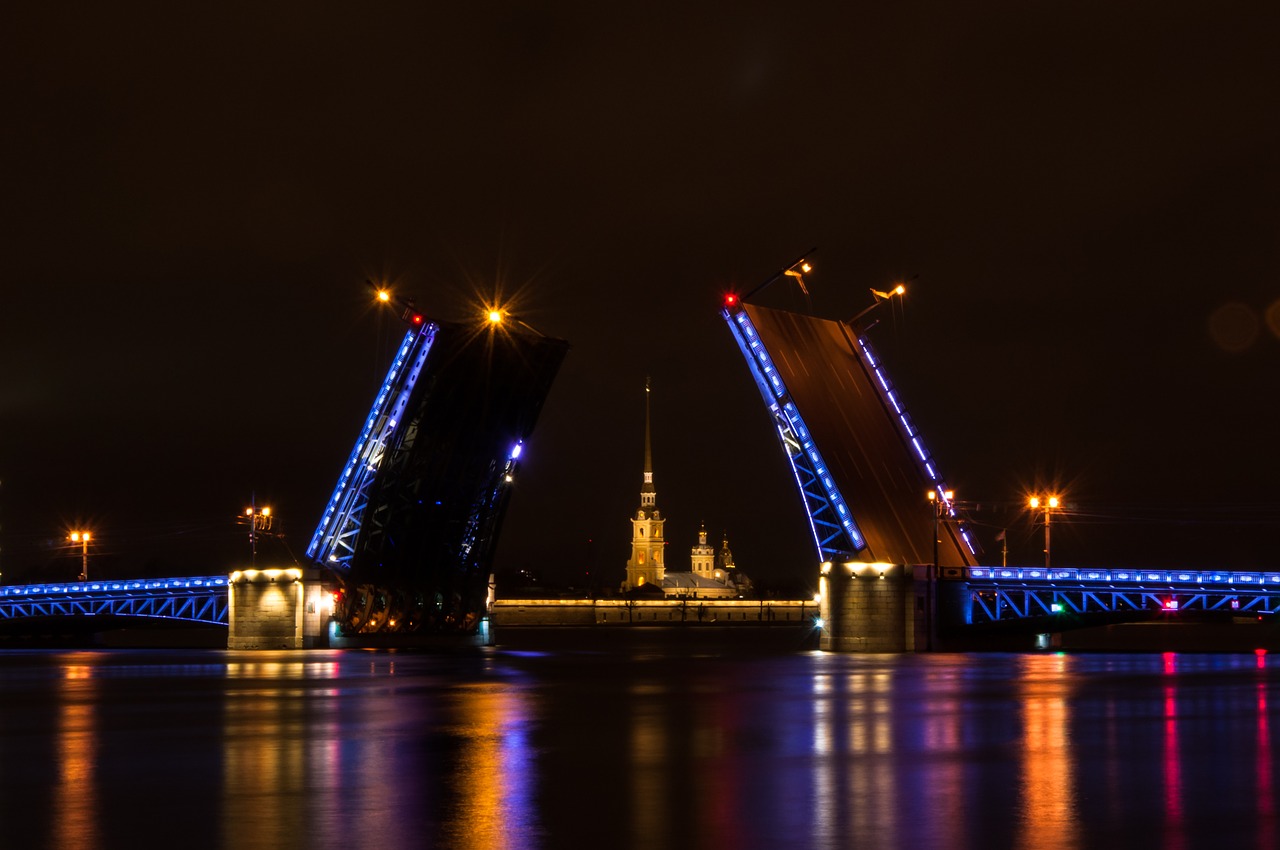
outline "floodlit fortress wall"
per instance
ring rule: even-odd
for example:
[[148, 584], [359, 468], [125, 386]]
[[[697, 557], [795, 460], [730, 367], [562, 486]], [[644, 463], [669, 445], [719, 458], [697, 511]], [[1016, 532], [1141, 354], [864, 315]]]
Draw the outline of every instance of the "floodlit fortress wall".
[[491, 613], [493, 626], [603, 626], [702, 624], [709, 625], [733, 625], [800, 624], [807, 619], [811, 623], [818, 614], [818, 604], [813, 601], [785, 600], [736, 600], [688, 598], [682, 599], [641, 600], [609, 599], [600, 600], [516, 599], [495, 600]]

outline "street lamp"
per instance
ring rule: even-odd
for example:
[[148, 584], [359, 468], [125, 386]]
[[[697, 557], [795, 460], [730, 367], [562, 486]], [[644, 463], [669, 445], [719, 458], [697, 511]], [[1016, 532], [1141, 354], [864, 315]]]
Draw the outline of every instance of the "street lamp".
[[[802, 256], [786, 267], [776, 272], [770, 277], [754, 288], [741, 298], [746, 301], [780, 278], [789, 277], [795, 279], [806, 296], [809, 294], [802, 275], [811, 271], [812, 267], [806, 260], [804, 256]], [[807, 253], [812, 254], [817, 250], [816, 246]]]
[[946, 514], [954, 498], [954, 491], [950, 490], [943, 491], [931, 490], [927, 494], [928, 499], [934, 507], [933, 562], [935, 577], [938, 573], [939, 563], [940, 523]]
[[873, 288], [870, 290], [873, 296], [873, 302], [846, 322], [845, 324], [852, 326], [860, 319], [883, 302], [888, 300], [895, 296], [903, 296], [905, 293], [905, 284], [899, 283], [894, 288], [887, 292], [877, 290]]
[[1038, 496], [1032, 496], [1029, 500], [1029, 506], [1033, 511], [1043, 508], [1044, 518], [1044, 544], [1045, 566], [1046, 570], [1050, 568], [1050, 524], [1051, 511], [1057, 509], [1060, 503], [1058, 496], [1049, 496], [1043, 500]]
[[91, 532], [87, 531], [72, 531], [69, 535], [69, 540], [73, 543], [79, 543], [81, 548], [82, 562], [81, 570], [77, 580], [83, 582], [88, 580], [88, 546], [92, 538]]
[[246, 508], [244, 513], [245, 521], [250, 527], [249, 535], [251, 544], [251, 566], [256, 569], [256, 544], [259, 532], [270, 531], [272, 524], [271, 508], [265, 506], [259, 509], [256, 504]]

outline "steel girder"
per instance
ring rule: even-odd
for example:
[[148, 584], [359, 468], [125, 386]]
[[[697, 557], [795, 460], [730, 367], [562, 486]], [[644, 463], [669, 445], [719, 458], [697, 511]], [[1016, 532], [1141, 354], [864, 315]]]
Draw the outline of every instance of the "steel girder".
[[966, 528], [957, 522], [958, 517], [954, 500], [942, 497], [948, 490], [933, 458], [910, 417], [897, 397], [893, 386], [868, 341], [862, 336], [854, 336], [850, 328], [843, 326], [846, 335], [860, 350], [862, 363], [870, 370], [875, 379], [874, 384], [879, 394], [885, 410], [894, 419], [901, 434], [910, 446], [913, 455], [931, 486], [940, 498], [940, 505], [958, 533], [970, 555], [976, 554], [976, 548]]
[[19, 585], [0, 587], [0, 621], [34, 617], [77, 617], [112, 616], [168, 619], [222, 625], [228, 625], [228, 579], [224, 576], [212, 576], [153, 580], [101, 581], [65, 584]]
[[866, 547], [865, 540], [827, 468], [819, 450], [786, 388], [747, 313], [740, 305], [724, 309], [723, 314], [741, 350], [777, 430], [778, 436], [793, 472], [811, 527], [820, 561], [826, 562], [852, 558]]
[[977, 623], [1065, 614], [1120, 613], [1144, 611], [1207, 611], [1262, 615], [1280, 612], [1280, 573], [1259, 572], [1010, 568], [970, 568], [965, 572], [973, 602], [973, 621]]
[[306, 551], [309, 558], [332, 567], [349, 568], [361, 529], [367, 517], [370, 491], [376, 481], [378, 470], [404, 421], [405, 409], [439, 328], [436, 323], [428, 323], [407, 333], [387, 374], [321, 520]]

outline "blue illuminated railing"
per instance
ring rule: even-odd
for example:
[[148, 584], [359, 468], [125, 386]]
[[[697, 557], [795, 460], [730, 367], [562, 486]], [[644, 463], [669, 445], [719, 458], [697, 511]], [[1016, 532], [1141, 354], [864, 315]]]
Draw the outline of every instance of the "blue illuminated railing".
[[1258, 572], [1199, 570], [991, 567], [971, 567], [965, 571], [973, 604], [972, 615], [973, 622], [995, 621], [1066, 614], [1135, 614], [1147, 612], [1210, 611], [1262, 615], [1280, 611], [1280, 572]]
[[[893, 387], [867, 340], [861, 336], [855, 336], [855, 341], [862, 353], [862, 360], [871, 370], [882, 398], [887, 406], [893, 413], [901, 434], [910, 446], [912, 452], [936, 493], [943, 494], [948, 491], [944, 481], [912, 420], [897, 397]], [[970, 555], [976, 554], [976, 549], [966, 528], [956, 522], [953, 526], [957, 529]], [[947, 515], [954, 520], [957, 516], [954, 503], [943, 498], [942, 503]]]
[[348, 567], [368, 508], [368, 494], [396, 432], [403, 422], [403, 413], [439, 328], [435, 323], [427, 323], [422, 328], [407, 333], [377, 395], [360, 435], [345, 466], [306, 552], [308, 557], [334, 567]]
[[970, 567], [966, 572], [970, 580], [1040, 582], [1102, 582], [1147, 583], [1177, 585], [1190, 584], [1194, 585], [1275, 586], [1280, 589], [1280, 572], [1193, 571], [1174, 570], [1101, 569], [1018, 567]]
[[724, 310], [723, 314], [741, 350], [773, 419], [803, 499], [820, 560], [828, 561], [855, 554], [865, 548], [865, 540], [834, 481], [820, 452], [746, 312], [739, 308]]
[[36, 617], [71, 617], [110, 616], [155, 618], [224, 625], [228, 624], [228, 579], [225, 575], [144, 580], [96, 581], [65, 583], [0, 586], [0, 620]]

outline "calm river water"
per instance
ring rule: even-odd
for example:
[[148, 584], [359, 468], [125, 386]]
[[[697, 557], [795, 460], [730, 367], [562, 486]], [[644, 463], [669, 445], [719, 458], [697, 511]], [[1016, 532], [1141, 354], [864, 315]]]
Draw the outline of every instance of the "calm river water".
[[243, 653], [215, 651], [9, 651], [0, 653], [0, 848], [362, 848], [773, 848], [789, 847], [950, 848], [1272, 848], [1280, 846], [1280, 762], [1273, 756], [1280, 733], [1280, 657], [1273, 655], [946, 655], [726, 654], [636, 647], [600, 651], [515, 652], [492, 649], [446, 654], [369, 652]]

